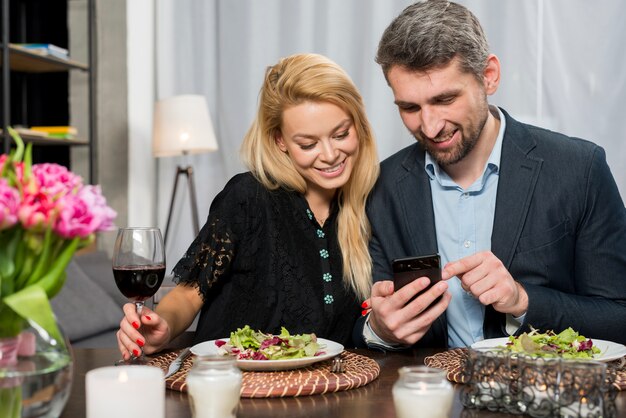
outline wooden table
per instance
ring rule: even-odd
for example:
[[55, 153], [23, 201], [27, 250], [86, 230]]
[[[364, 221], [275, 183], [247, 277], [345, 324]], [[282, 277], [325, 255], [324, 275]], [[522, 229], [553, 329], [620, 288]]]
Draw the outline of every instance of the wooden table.
[[[330, 394], [285, 398], [257, 399], [241, 399], [237, 418], [323, 417], [344, 418], [395, 418], [395, 413], [391, 391], [392, 385], [398, 379], [397, 369], [406, 365], [423, 365], [424, 356], [434, 354], [435, 350], [420, 349], [412, 352], [398, 353], [386, 353], [364, 350], [355, 350], [358, 354], [363, 354], [375, 359], [381, 367], [381, 372], [378, 378], [366, 386], [351, 390]], [[112, 365], [119, 356], [117, 349], [74, 349], [74, 379], [71, 395], [61, 418], [75, 418], [84, 417], [86, 413], [85, 398], [85, 373], [94, 368]], [[186, 393], [166, 390], [166, 418], [191, 418], [189, 399]], [[495, 417], [512, 417], [508, 414], [494, 413], [483, 410], [475, 410], [463, 409], [459, 399], [460, 385], [457, 385], [451, 418]], [[617, 417], [626, 417], [626, 391], [621, 391], [617, 398]]]

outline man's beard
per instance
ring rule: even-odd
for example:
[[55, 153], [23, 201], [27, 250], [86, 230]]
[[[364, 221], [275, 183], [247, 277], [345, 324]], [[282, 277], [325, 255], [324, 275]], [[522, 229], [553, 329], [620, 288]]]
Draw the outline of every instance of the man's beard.
[[456, 130], [460, 130], [461, 140], [450, 149], [444, 150], [440, 150], [433, 146], [432, 139], [425, 137], [421, 131], [413, 134], [415, 138], [426, 150], [437, 163], [440, 166], [452, 165], [457, 163], [467, 156], [474, 148], [479, 138], [483, 128], [487, 120], [488, 112], [484, 117], [477, 125], [471, 125], [465, 130], [455, 124], [452, 129], [442, 132], [436, 137], [434, 142], [438, 142], [443, 138], [449, 137]]

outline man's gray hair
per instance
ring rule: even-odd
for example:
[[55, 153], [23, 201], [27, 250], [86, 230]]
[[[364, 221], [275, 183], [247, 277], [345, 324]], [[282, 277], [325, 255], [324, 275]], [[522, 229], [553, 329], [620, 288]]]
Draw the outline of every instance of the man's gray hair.
[[479, 21], [466, 7], [453, 2], [438, 0], [427, 0], [410, 5], [397, 17], [392, 21], [383, 34], [378, 47], [376, 62], [380, 64], [386, 77], [392, 66], [400, 66], [409, 70], [425, 71], [446, 66], [453, 58], [458, 58], [463, 71], [474, 75], [481, 81], [489, 53], [489, 45]]

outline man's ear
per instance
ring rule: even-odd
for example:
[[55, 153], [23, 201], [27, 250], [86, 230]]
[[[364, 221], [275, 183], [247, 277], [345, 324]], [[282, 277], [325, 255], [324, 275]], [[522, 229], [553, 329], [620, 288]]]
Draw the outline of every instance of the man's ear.
[[498, 59], [496, 55], [490, 54], [487, 59], [487, 64], [484, 70], [483, 75], [483, 81], [485, 89], [486, 94], [490, 95], [494, 94], [497, 90], [499, 85], [500, 79], [500, 64]]
[[276, 143], [281, 151], [282, 151], [286, 153], [287, 152], [287, 148], [284, 142], [282, 135], [282, 133], [278, 132], [277, 132], [274, 138]]

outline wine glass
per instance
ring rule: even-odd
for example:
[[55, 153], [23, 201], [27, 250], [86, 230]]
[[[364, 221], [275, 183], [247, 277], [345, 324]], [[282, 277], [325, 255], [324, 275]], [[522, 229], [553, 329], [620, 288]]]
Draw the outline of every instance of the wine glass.
[[[112, 264], [116, 284], [122, 294], [135, 304], [137, 314], [141, 317], [144, 302], [155, 294], [163, 281], [165, 273], [165, 256], [163, 240], [159, 229], [152, 227], [128, 227], [119, 229], [115, 243]], [[142, 352], [139, 357], [132, 356], [129, 360], [121, 360], [116, 364], [146, 364], [147, 360]]]

